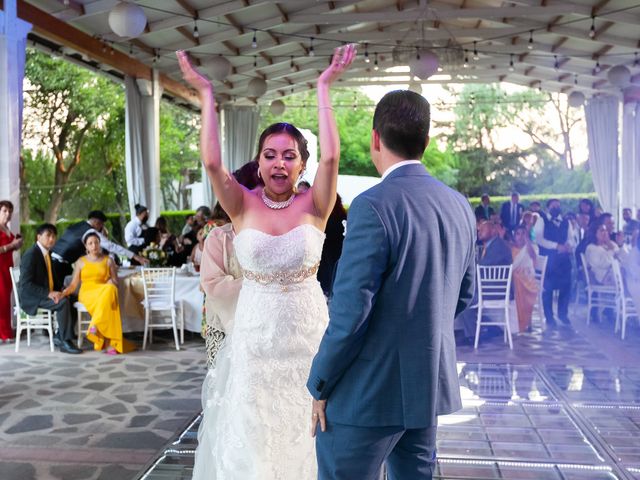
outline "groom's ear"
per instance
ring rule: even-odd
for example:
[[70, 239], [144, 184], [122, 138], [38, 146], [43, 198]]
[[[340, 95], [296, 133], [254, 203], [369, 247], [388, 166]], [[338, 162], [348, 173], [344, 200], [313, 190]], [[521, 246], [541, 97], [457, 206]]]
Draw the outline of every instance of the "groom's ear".
[[372, 129], [371, 140], [371, 150], [374, 151], [380, 151], [380, 136], [378, 132], [374, 129], [373, 131]]

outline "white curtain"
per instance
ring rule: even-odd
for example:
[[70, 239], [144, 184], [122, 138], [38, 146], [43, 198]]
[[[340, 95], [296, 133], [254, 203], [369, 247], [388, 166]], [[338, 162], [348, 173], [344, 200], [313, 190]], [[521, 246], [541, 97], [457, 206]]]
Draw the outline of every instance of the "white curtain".
[[619, 176], [618, 163], [618, 115], [619, 102], [617, 98], [610, 96], [605, 97], [595, 97], [588, 101], [585, 108], [588, 139], [589, 163], [592, 173], [595, 189], [604, 210], [617, 216], [618, 206]]
[[[258, 107], [223, 107], [220, 117], [221, 129], [221, 143], [223, 162], [230, 173], [254, 158], [258, 134], [259, 112]], [[202, 173], [203, 197], [205, 204], [213, 206], [215, 199], [211, 186], [203, 167]]]
[[126, 97], [126, 134], [125, 161], [128, 195], [130, 211], [133, 217], [135, 204], [145, 205], [149, 210], [151, 223], [155, 221], [162, 209], [162, 198], [160, 186], [159, 129], [159, 111], [162, 92], [155, 70], [153, 81], [125, 77]]
[[17, 233], [20, 227], [20, 161], [23, 97], [23, 82], [25, 63], [26, 36], [31, 29], [32, 25], [17, 18], [16, 0], [4, 0], [4, 10], [0, 12], [0, 73], [0, 129], [0, 199], [10, 201], [14, 204], [13, 220], [11, 224], [12, 230]]
[[640, 104], [636, 101], [631, 101], [623, 105], [623, 122], [621, 158], [621, 176], [622, 180], [621, 189], [621, 208], [632, 208], [634, 213], [640, 206]]

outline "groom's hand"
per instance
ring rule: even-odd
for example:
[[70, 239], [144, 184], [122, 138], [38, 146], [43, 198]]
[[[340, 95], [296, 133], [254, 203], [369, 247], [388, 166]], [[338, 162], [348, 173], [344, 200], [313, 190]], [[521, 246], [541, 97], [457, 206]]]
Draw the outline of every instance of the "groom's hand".
[[326, 431], [326, 418], [325, 414], [326, 404], [326, 400], [317, 400], [313, 399], [312, 404], [312, 417], [311, 436], [315, 437], [318, 424], [319, 422], [322, 433]]

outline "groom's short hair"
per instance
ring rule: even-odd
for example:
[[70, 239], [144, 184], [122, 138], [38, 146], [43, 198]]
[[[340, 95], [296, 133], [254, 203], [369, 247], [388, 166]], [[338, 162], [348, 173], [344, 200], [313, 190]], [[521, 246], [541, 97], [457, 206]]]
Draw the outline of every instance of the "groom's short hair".
[[420, 95], [414, 92], [406, 90], [397, 90], [388, 93], [382, 98], [376, 107], [373, 119], [373, 128], [379, 135], [384, 145], [391, 151], [405, 159], [421, 159], [427, 145], [426, 141], [429, 133], [430, 119], [430, 106], [428, 101]]

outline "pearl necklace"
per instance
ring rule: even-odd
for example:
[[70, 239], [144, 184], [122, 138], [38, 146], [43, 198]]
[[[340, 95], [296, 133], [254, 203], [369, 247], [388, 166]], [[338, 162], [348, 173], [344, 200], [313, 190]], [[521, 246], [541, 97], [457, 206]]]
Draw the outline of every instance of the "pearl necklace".
[[263, 188], [261, 195], [263, 203], [269, 208], [277, 210], [286, 208], [291, 205], [294, 200], [296, 196], [294, 192], [287, 200], [281, 202], [277, 202], [270, 199], [266, 196], [265, 189]]

